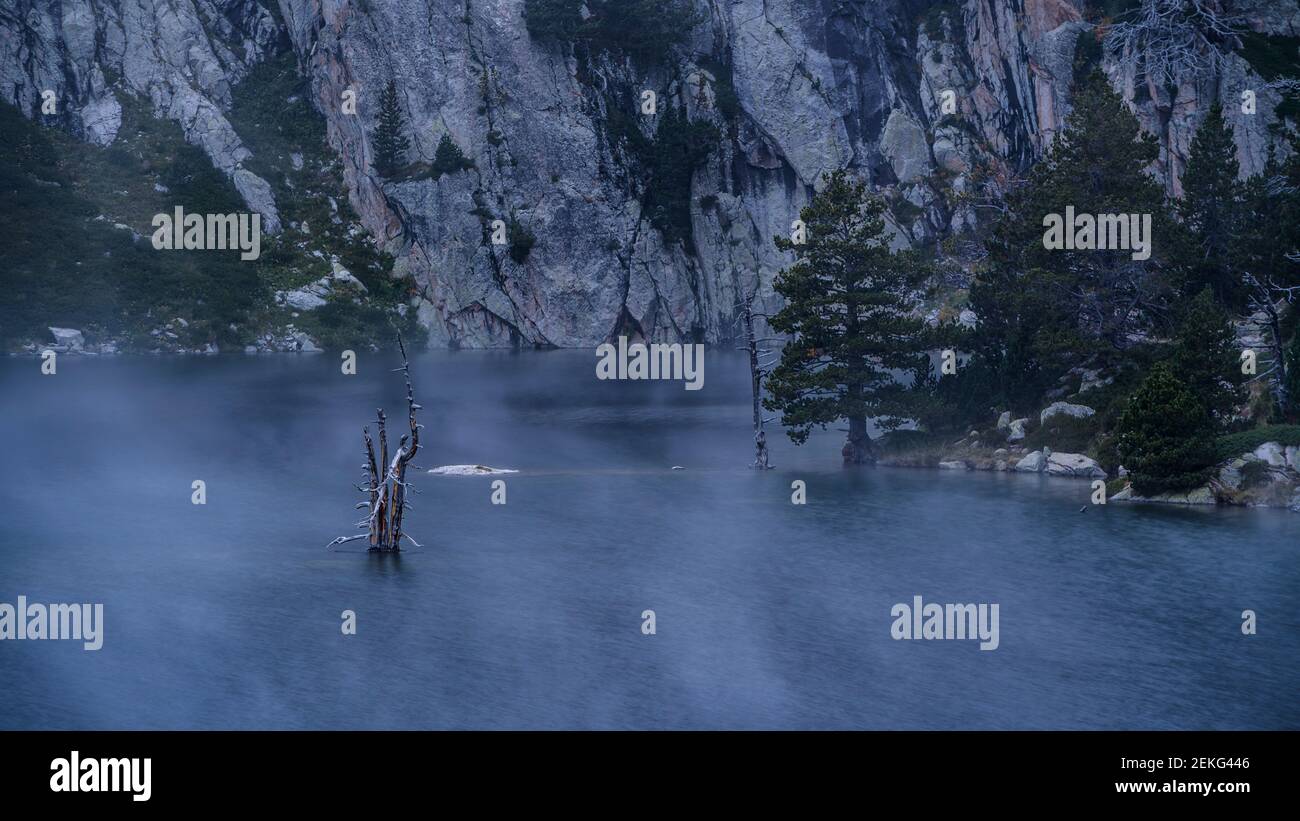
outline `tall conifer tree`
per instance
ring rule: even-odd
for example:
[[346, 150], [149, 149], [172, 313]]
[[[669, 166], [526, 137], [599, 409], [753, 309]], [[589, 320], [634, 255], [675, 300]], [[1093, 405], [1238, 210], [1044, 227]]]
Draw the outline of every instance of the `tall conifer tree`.
[[1182, 179], [1183, 196], [1178, 205], [1178, 212], [1189, 241], [1179, 244], [1179, 261], [1184, 273], [1184, 293], [1189, 296], [1198, 293], [1204, 285], [1212, 288], [1215, 296], [1224, 304], [1236, 306], [1240, 304], [1241, 283], [1233, 254], [1234, 237], [1238, 228], [1241, 187], [1238, 181], [1239, 166], [1232, 129], [1225, 119], [1220, 105], [1215, 102], [1195, 135]]
[[395, 81], [390, 80], [381, 96], [377, 125], [372, 134], [372, 141], [374, 148], [374, 167], [383, 177], [390, 177], [397, 173], [405, 164], [405, 156], [411, 141], [404, 134], [405, 125], [404, 118], [401, 110]]
[[842, 453], [845, 463], [871, 462], [875, 456], [867, 426], [871, 417], [887, 429], [917, 415], [923, 394], [896, 379], [896, 371], [909, 372], [918, 385], [929, 375], [928, 326], [914, 315], [913, 295], [928, 271], [910, 253], [891, 254], [884, 218], [884, 201], [867, 195], [866, 187], [840, 170], [828, 176], [826, 186], [801, 213], [808, 237], [802, 245], [777, 236], [776, 247], [795, 253], [797, 260], [777, 276], [775, 287], [787, 303], [769, 322], [774, 329], [792, 336], [767, 382], [769, 393], [765, 406], [781, 412], [790, 438], [799, 445], [806, 441], [812, 428], [845, 419], [850, 427]]

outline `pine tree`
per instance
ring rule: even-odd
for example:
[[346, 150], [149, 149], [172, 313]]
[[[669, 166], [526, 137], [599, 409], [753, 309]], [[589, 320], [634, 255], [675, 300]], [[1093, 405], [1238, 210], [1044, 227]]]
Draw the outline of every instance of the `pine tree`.
[[448, 133], [444, 133], [441, 137], [435, 152], [434, 161], [432, 167], [433, 178], [438, 179], [444, 174], [455, 173], [473, 167], [474, 165], [452, 139]]
[[781, 236], [774, 239], [778, 249], [795, 253], [796, 261], [777, 276], [775, 287], [787, 303], [769, 322], [774, 329], [792, 336], [767, 382], [769, 394], [763, 405], [782, 413], [789, 437], [797, 444], [805, 443], [813, 427], [847, 418], [850, 432], [842, 453], [846, 463], [866, 462], [874, 458], [866, 421], [873, 416], [882, 427], [891, 428], [917, 413], [921, 393], [896, 381], [893, 371], [910, 371], [919, 383], [929, 374], [928, 327], [912, 314], [914, 292], [928, 271], [911, 254], [890, 254], [884, 220], [885, 202], [867, 195], [865, 184], [852, 181], [843, 169], [827, 176], [825, 187], [800, 214], [808, 232], [806, 242], [797, 244]]
[[1292, 154], [1285, 161], [1279, 160], [1271, 146], [1264, 170], [1243, 182], [1241, 200], [1242, 217], [1239, 223], [1233, 254], [1239, 270], [1249, 272], [1261, 281], [1271, 281], [1279, 285], [1300, 285], [1300, 247], [1296, 246], [1300, 233], [1300, 136], [1292, 135]]
[[[974, 343], [976, 356], [991, 370], [1001, 401], [1022, 408], [1072, 366], [1094, 355], [1112, 353], [1130, 345], [1130, 334], [1141, 329], [1168, 300], [1168, 288], [1160, 273], [1171, 227], [1161, 186], [1146, 170], [1159, 154], [1156, 140], [1142, 132], [1137, 120], [1098, 70], [1081, 81], [1064, 127], [1022, 187], [1008, 194], [1006, 215], [996, 224], [988, 244], [991, 265], [972, 285], [971, 304], [980, 322]], [[1064, 215], [1069, 207], [1077, 214], [1151, 214], [1152, 256], [1147, 260], [1134, 260], [1129, 250], [1065, 250], [1044, 248], [1044, 220], [1049, 215]]]
[[1183, 197], [1177, 206], [1183, 229], [1189, 234], [1189, 241], [1179, 244], [1180, 267], [1184, 270], [1184, 293], [1190, 295], [1207, 285], [1212, 288], [1216, 297], [1225, 304], [1237, 306], [1241, 300], [1233, 243], [1239, 217], [1241, 187], [1237, 179], [1239, 168], [1232, 128], [1224, 118], [1222, 109], [1216, 100], [1193, 139], [1187, 166], [1182, 177]]
[[1213, 423], [1204, 406], [1166, 363], [1158, 363], [1134, 395], [1121, 417], [1118, 427], [1118, 451], [1121, 462], [1129, 472], [1134, 491], [1145, 496], [1163, 493], [1189, 490], [1203, 485], [1209, 478], [1215, 458]]
[[390, 80], [381, 96], [379, 113], [376, 127], [372, 133], [372, 143], [374, 147], [374, 168], [381, 176], [391, 177], [405, 166], [405, 155], [410, 145], [410, 139], [404, 135], [404, 118], [400, 108], [396, 83]]
[[1226, 427], [1243, 398], [1238, 342], [1228, 316], [1216, 302], [1209, 285], [1188, 305], [1177, 333], [1171, 365], [1178, 377], [1202, 403], [1219, 427]]
[[718, 140], [717, 128], [706, 122], [690, 122], [683, 111], [672, 106], [660, 119], [648, 161], [650, 176], [644, 200], [644, 209], [653, 225], [661, 231], [667, 244], [685, 240], [689, 248], [692, 241], [691, 200], [691, 185], [695, 170], [710, 154]]

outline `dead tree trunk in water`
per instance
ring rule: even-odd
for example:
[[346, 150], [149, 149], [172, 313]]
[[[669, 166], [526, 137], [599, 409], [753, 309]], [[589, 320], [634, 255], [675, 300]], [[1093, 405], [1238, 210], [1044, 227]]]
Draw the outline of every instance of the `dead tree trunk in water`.
[[744, 349], [748, 353], [751, 378], [755, 460], [750, 467], [764, 471], [770, 467], [761, 405], [762, 379], [766, 374], [770, 363], [760, 363], [760, 357], [771, 352], [767, 350], [758, 348], [760, 340], [755, 337], [753, 322], [756, 315], [753, 309], [753, 301], [757, 294], [758, 289], [742, 302], [741, 320], [744, 326], [746, 344]]
[[406, 538], [419, 548], [420, 544], [402, 530], [404, 513], [409, 507], [406, 471], [419, 449], [419, 426], [415, 414], [422, 406], [414, 402], [408, 359], [400, 334], [397, 341], [404, 362], [400, 369], [405, 375], [409, 433], [402, 435], [391, 460], [389, 456], [385, 412], [381, 409], [377, 410], [379, 449], [378, 456], [368, 427], [363, 428], [366, 462], [361, 466], [368, 485], [357, 485], [358, 490], [368, 495], [368, 501], [358, 503], [357, 507], [367, 509], [368, 516], [356, 524], [367, 533], [336, 538], [329, 546], [366, 538], [372, 551], [400, 551], [402, 538]]

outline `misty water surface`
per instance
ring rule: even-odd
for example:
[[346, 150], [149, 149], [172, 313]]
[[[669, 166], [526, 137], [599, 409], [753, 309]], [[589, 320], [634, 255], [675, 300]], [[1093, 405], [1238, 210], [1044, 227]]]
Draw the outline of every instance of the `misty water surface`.
[[[103, 650], [86, 653], [79, 642], [0, 641], [0, 728], [1300, 728], [1300, 515], [1285, 512], [1106, 506], [1087, 510], [1088, 483], [1042, 477], [838, 466], [841, 433], [829, 430], [798, 450], [774, 430], [770, 473], [752, 472], [746, 366], [738, 356], [711, 356], [699, 393], [671, 383], [598, 382], [592, 351], [535, 353], [445, 352], [422, 354], [412, 363], [424, 424], [421, 466], [477, 462], [511, 469], [506, 506], [490, 504], [490, 478], [415, 477], [421, 491], [406, 527], [426, 548], [394, 557], [323, 549], [333, 537], [354, 532], [364, 425], [380, 404], [401, 426], [403, 387], [392, 357], [362, 354], [358, 376], [342, 376], [335, 356], [61, 358], [57, 376], [41, 376], [35, 358], [0, 360], [0, 416], [5, 468], [0, 494], [0, 601], [103, 602], [106, 622]], [[918, 594], [933, 602], [998, 602], [1001, 647], [985, 653], [972, 641], [893, 641], [889, 608]], [[1258, 612], [1258, 636], [1241, 635], [1241, 611]], [[789, 504], [793, 479], [807, 481], [808, 505]], [[356, 611], [358, 635], [342, 636], [340, 613]], [[207, 505], [191, 505], [191, 482], [207, 483]], [[657, 614], [657, 635], [641, 634], [641, 612]]]

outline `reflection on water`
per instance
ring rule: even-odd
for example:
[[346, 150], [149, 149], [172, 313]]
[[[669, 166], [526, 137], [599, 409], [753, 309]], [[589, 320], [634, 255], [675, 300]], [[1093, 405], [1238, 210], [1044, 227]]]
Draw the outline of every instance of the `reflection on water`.
[[[1031, 476], [838, 467], [840, 433], [827, 431], [799, 450], [771, 435], [773, 472], [753, 473], [747, 374], [741, 357], [711, 356], [702, 392], [667, 383], [597, 381], [592, 352], [422, 354], [412, 365], [422, 414], [422, 466], [478, 463], [521, 470], [506, 477], [415, 476], [420, 490], [406, 528], [425, 548], [394, 557], [323, 546], [354, 529], [363, 426], [380, 406], [400, 415], [404, 389], [389, 360], [363, 355], [357, 376], [343, 376], [332, 356], [62, 359], [57, 376], [41, 377], [38, 359], [0, 360], [0, 414], [7, 470], [0, 496], [0, 601], [104, 602], [105, 648], [91, 654], [73, 642], [0, 641], [1, 728], [450, 727], [1024, 727], [1300, 727], [1300, 516], [1277, 511], [1096, 507], [1083, 516], [1089, 484]], [[974, 642], [892, 641], [890, 607], [918, 595], [935, 602], [998, 602], [1001, 647], [982, 653]], [[1241, 610], [1259, 613], [1259, 635], [1240, 635]], [[790, 505], [792, 480], [807, 482], [808, 505]], [[508, 504], [489, 503], [495, 478], [508, 482]], [[207, 483], [207, 505], [189, 503], [194, 479]], [[656, 611], [657, 634], [641, 634], [641, 612]], [[357, 635], [340, 632], [343, 610], [357, 613]]]

